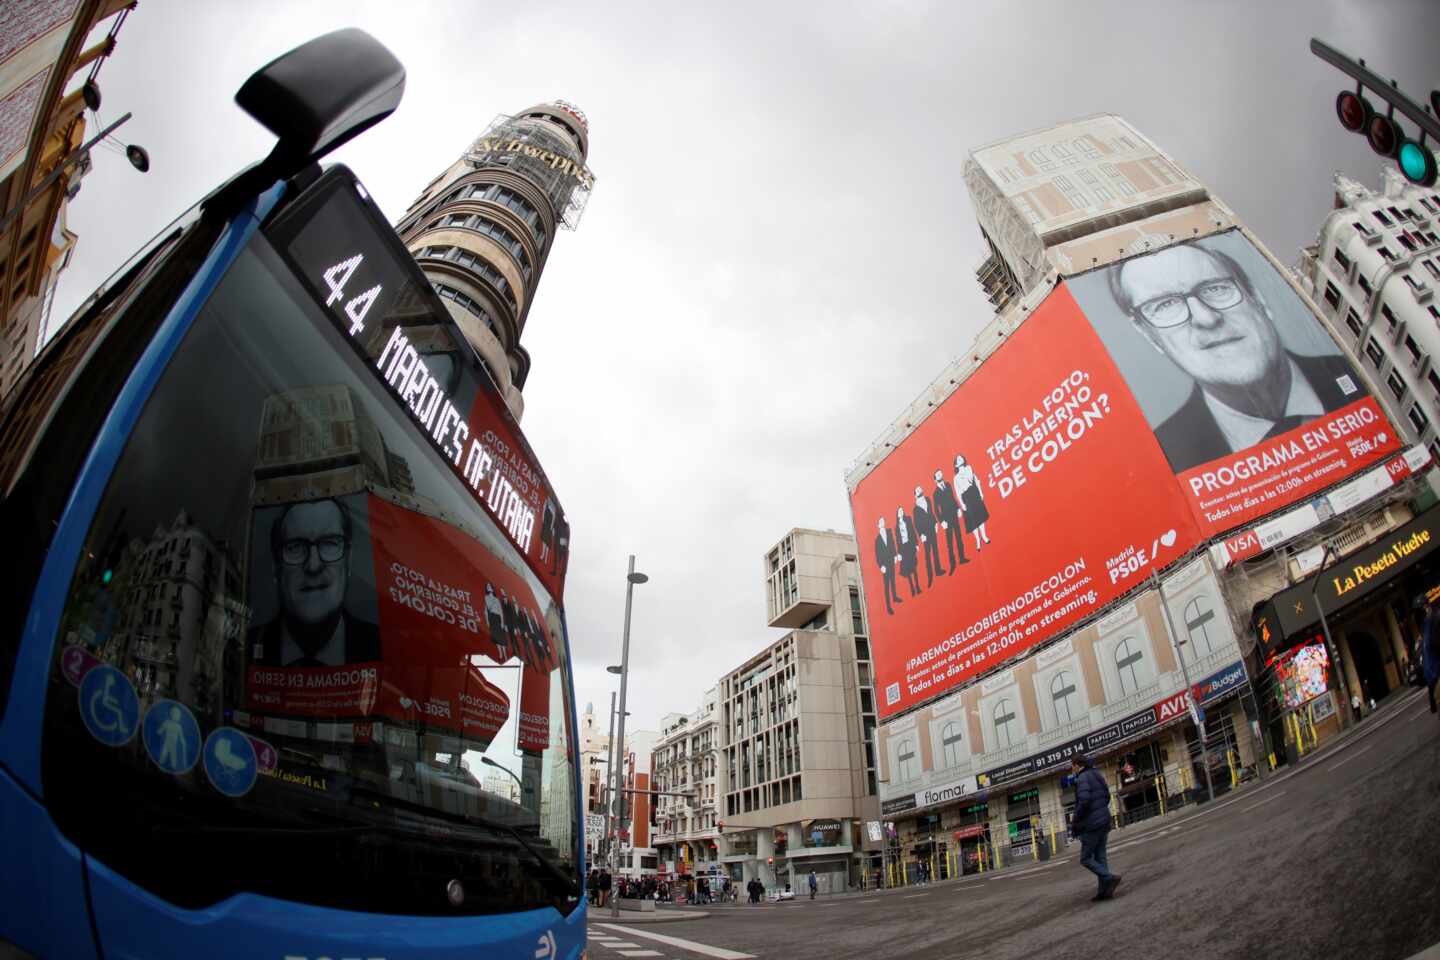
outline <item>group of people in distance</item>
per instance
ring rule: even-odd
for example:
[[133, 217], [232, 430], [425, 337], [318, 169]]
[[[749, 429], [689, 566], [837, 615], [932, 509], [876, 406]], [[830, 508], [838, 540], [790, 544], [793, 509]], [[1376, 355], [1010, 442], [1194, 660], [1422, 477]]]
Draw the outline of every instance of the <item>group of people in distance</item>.
[[[904, 505], [897, 508], [893, 527], [884, 516], [878, 517], [874, 556], [882, 574], [886, 610], [890, 615], [902, 601], [897, 590], [897, 571], [906, 578], [911, 598], [922, 593], [918, 572], [919, 557], [923, 552], [926, 575], [926, 589], [933, 585], [935, 577], [952, 575], [960, 564], [966, 564], [964, 532], [971, 533], [976, 553], [991, 542], [986, 527], [989, 517], [979, 478], [962, 455], [956, 454], [952, 482], [947, 482], [943, 470], [938, 468], [934, 472], [935, 485], [928, 497], [922, 485], [914, 488], [914, 508], [908, 511]], [[942, 533], [945, 540], [945, 558], [941, 554], [939, 543]], [[962, 516], [965, 530], [961, 530]]]
[[486, 582], [484, 603], [486, 620], [491, 639], [500, 652], [500, 662], [506, 662], [512, 655], [518, 657], [527, 666], [542, 670], [549, 669], [550, 651], [540, 618], [502, 589], [497, 597], [494, 585]]

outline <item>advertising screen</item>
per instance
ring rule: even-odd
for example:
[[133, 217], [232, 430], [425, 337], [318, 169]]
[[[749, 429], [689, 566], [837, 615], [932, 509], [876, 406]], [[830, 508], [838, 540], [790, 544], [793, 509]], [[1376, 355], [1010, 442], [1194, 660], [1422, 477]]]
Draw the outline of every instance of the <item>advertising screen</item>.
[[1275, 681], [1285, 707], [1291, 709], [1302, 705], [1326, 692], [1328, 688], [1328, 656], [1324, 644], [1314, 644], [1299, 648], [1275, 663]]
[[1067, 282], [1118, 367], [1170, 465], [1202, 535], [1207, 539], [1318, 492], [1401, 449], [1401, 440], [1351, 366], [1305, 304], [1241, 231], [1230, 231], [1133, 257]]
[[855, 486], [851, 499], [881, 697], [883, 717], [933, 697], [1063, 631], [1138, 584], [1152, 568], [1166, 566], [1198, 542], [1196, 526], [1148, 424], [1103, 345], [1067, 289], [1054, 291], [1012, 338]]

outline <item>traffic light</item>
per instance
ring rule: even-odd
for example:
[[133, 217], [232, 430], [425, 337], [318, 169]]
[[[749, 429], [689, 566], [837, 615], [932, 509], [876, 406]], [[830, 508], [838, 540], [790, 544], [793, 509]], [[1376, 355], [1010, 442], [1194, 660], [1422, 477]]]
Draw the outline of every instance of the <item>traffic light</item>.
[[[1335, 110], [1342, 127], [1350, 132], [1363, 134], [1372, 150], [1381, 156], [1394, 159], [1407, 180], [1421, 186], [1433, 186], [1437, 179], [1436, 155], [1426, 141], [1427, 135], [1440, 143], [1440, 91], [1432, 91], [1430, 97], [1433, 113], [1423, 110], [1400, 90], [1394, 81], [1387, 82], [1368, 68], [1362, 60], [1353, 60], [1319, 40], [1312, 39], [1310, 46], [1313, 53], [1356, 80], [1356, 88], [1343, 90], [1336, 97]], [[1397, 111], [1418, 126], [1418, 139], [1411, 137], [1395, 117]], [[1383, 100], [1384, 113], [1376, 110], [1365, 96], [1367, 89]]]

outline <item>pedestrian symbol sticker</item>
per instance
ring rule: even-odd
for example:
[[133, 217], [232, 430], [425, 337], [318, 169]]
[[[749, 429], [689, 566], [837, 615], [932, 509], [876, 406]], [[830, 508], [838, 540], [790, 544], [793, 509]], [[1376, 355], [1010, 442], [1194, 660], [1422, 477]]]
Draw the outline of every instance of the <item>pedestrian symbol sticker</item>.
[[206, 739], [204, 747], [204, 769], [211, 783], [220, 793], [233, 798], [242, 796], [252, 788], [257, 778], [257, 755], [250, 738], [236, 728], [222, 727], [213, 731]]
[[189, 709], [175, 700], [163, 699], [153, 704], [146, 712], [143, 724], [143, 742], [151, 760], [164, 771], [171, 774], [182, 774], [192, 769], [199, 758], [200, 734], [197, 722]]
[[87, 671], [79, 686], [79, 703], [83, 723], [94, 738], [107, 746], [117, 747], [131, 741], [139, 726], [139, 702], [134, 687], [121, 671], [108, 664], [101, 664]]

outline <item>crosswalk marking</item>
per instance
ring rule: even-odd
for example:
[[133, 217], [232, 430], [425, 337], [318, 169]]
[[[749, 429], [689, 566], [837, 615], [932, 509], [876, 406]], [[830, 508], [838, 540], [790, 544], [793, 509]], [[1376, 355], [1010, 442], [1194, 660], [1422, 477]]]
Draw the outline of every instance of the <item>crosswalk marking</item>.
[[663, 955], [660, 952], [646, 949], [638, 949], [636, 950], [622, 950], [618, 951], [622, 957], [658, 957]]
[[681, 938], [654, 933], [620, 925], [607, 923], [595, 925], [602, 928], [618, 932], [627, 936], [651, 940], [670, 946], [686, 950], [719, 960], [754, 960], [754, 955], [718, 947], [715, 947]]

